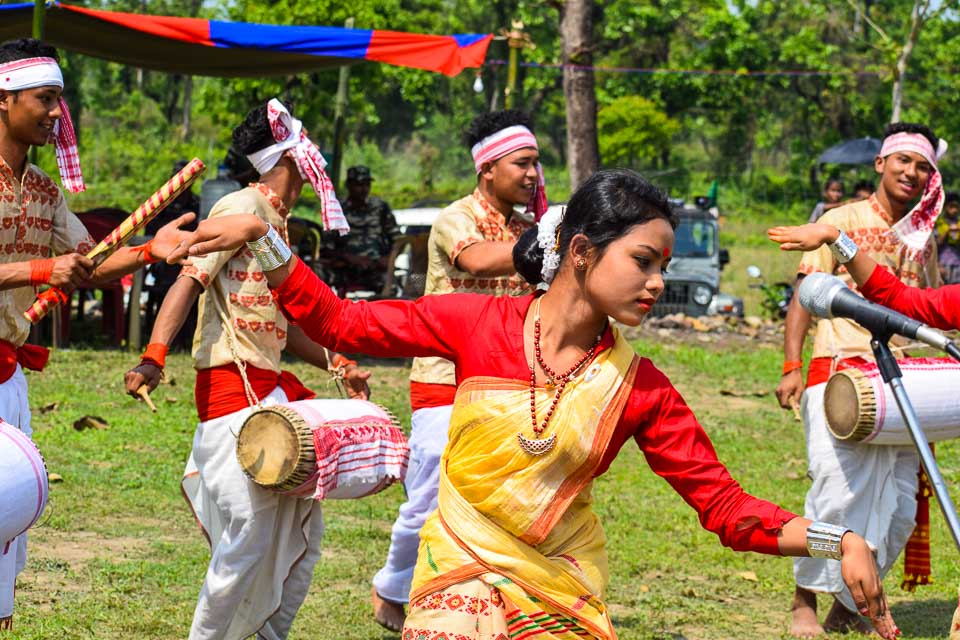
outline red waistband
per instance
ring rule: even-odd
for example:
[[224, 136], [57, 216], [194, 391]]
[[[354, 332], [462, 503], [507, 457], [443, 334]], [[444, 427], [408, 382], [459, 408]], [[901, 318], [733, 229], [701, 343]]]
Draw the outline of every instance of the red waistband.
[[454, 385], [429, 383], [410, 381], [410, 396], [411, 408], [415, 411], [419, 409], [451, 405], [454, 403], [457, 387]]
[[11, 378], [16, 370], [16, 365], [19, 364], [24, 368], [36, 371], [42, 371], [45, 367], [49, 358], [49, 349], [38, 345], [27, 344], [17, 347], [8, 341], [0, 340], [0, 383], [5, 382]]
[[[809, 388], [816, 385], [825, 383], [829, 380], [830, 376], [833, 371], [833, 358], [827, 357], [812, 358], [808, 367], [806, 388]], [[837, 371], [857, 366], [867, 362], [863, 357], [854, 357], [838, 360], [836, 368]]]
[[[195, 400], [199, 419], [202, 423], [246, 408], [250, 405], [247, 399], [241, 375], [236, 364], [232, 363], [226, 365], [198, 370], [195, 387]], [[315, 394], [303, 385], [292, 372], [284, 371], [279, 373], [258, 368], [248, 364], [245, 369], [248, 381], [258, 399], [262, 399], [268, 395], [278, 386], [283, 390], [289, 402], [314, 398]]]

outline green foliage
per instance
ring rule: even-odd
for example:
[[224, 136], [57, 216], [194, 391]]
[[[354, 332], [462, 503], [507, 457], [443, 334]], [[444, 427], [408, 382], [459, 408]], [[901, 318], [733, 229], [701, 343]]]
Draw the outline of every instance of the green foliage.
[[598, 111], [598, 138], [601, 156], [605, 165], [611, 166], [637, 167], [642, 163], [654, 163], [667, 157], [673, 136], [680, 131], [680, 124], [667, 116], [651, 101], [639, 96], [626, 96], [616, 99]]
[[[913, 0], [781, 2], [777, 0], [594, 0], [594, 65], [649, 70], [641, 73], [596, 72], [603, 163], [635, 166], [680, 198], [702, 193], [715, 178], [721, 184], [721, 207], [741, 211], [792, 211], [811, 208], [819, 192], [816, 158], [823, 149], [843, 139], [880, 134], [890, 114], [891, 64], [907, 33]], [[325, 154], [331, 155], [337, 70], [253, 79], [192, 78], [192, 102], [185, 105], [187, 77], [139, 70], [69, 53], [64, 58], [68, 98], [81, 126], [81, 151], [91, 190], [71, 200], [73, 208], [136, 204], [168, 175], [172, 160], [195, 155], [214, 166], [228, 148], [230, 131], [250, 108], [273, 95], [289, 100]], [[362, 162], [373, 167], [378, 177], [376, 188], [396, 206], [455, 197], [473, 186], [469, 155], [460, 140], [462, 130], [479, 111], [502, 107], [508, 48], [503, 40], [490, 44], [480, 94], [471, 89], [477, 72], [470, 70], [454, 78], [376, 63], [360, 63], [350, 67], [346, 164]], [[126, 11], [298, 25], [341, 25], [352, 16], [356, 27], [431, 33], [491, 33], [522, 19], [535, 48], [521, 50], [521, 63], [551, 65], [561, 60], [558, 4], [534, 0], [356, 0], [348, 4], [326, 0], [156, 0], [91, 0], [87, 5]], [[960, 128], [960, 80], [951, 72], [960, 54], [960, 22], [955, 11], [945, 11], [923, 26], [905, 81], [904, 119], [928, 122], [949, 141]], [[516, 105], [533, 113], [552, 199], [560, 200], [566, 188], [566, 125], [561, 71], [557, 68], [520, 66]], [[758, 76], [747, 73], [770, 70], [822, 71], [833, 75]], [[955, 186], [953, 156], [941, 163], [948, 186]], [[716, 73], [657, 73], [654, 69], [705, 70]], [[42, 152], [43, 166], [53, 169], [52, 152]]]

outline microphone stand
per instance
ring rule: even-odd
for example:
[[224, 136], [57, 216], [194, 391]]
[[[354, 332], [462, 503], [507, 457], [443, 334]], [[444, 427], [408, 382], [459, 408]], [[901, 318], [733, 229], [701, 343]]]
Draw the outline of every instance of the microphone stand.
[[879, 371], [885, 383], [889, 385], [921, 460], [923, 466], [937, 499], [958, 550], [960, 550], [960, 520], [937, 464], [910, 400], [902, 383], [902, 372], [888, 345], [891, 335], [873, 333], [871, 345]]

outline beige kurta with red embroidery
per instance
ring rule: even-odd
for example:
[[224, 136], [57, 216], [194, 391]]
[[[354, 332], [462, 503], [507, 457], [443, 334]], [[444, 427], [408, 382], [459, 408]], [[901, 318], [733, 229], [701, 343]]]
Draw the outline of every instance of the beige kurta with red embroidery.
[[[193, 353], [197, 370], [234, 363], [234, 355], [218, 308], [226, 314], [235, 339], [234, 348], [237, 358], [258, 368], [280, 372], [281, 354], [286, 344], [288, 323], [275, 305], [263, 272], [252, 253], [245, 247], [235, 253], [219, 252], [195, 259], [181, 271], [181, 276], [194, 277], [206, 290], [199, 302], [197, 329], [194, 338]], [[263, 184], [256, 184], [225, 196], [214, 205], [209, 218], [241, 214], [255, 214], [286, 236], [286, 210], [279, 196]]]
[[[16, 177], [12, 169], [0, 157], [0, 261], [5, 264], [47, 258], [73, 252], [87, 254], [95, 244], [83, 224], [67, 207], [62, 191], [51, 178], [29, 162], [22, 178]], [[23, 313], [36, 299], [37, 288], [27, 286], [0, 292], [0, 339], [21, 346], [27, 339], [32, 325], [23, 317]]]
[[[935, 241], [931, 237], [926, 250], [924, 264], [903, 257], [903, 245], [891, 232], [892, 220], [872, 194], [870, 198], [833, 209], [820, 218], [818, 222], [835, 226], [842, 230], [865, 252], [879, 264], [892, 272], [904, 283], [914, 287], [937, 287], [941, 283], [937, 262]], [[860, 356], [872, 359], [870, 344], [871, 333], [851, 320], [840, 318], [818, 320], [812, 357], [837, 357], [844, 358]], [[806, 275], [815, 272], [821, 272], [838, 275], [855, 292], [856, 286], [845, 267], [837, 262], [825, 244], [817, 250], [804, 253], [798, 269], [799, 273]]]
[[[492, 295], [521, 295], [529, 292], [529, 285], [516, 273], [509, 276], [483, 278], [460, 270], [455, 266], [457, 257], [468, 247], [483, 241], [515, 241], [521, 234], [532, 226], [532, 221], [514, 213], [508, 224], [505, 217], [484, 199], [478, 189], [472, 194], [453, 203], [444, 209], [432, 226], [428, 247], [428, 266], [425, 290], [425, 295], [468, 292]], [[455, 385], [454, 363], [441, 358], [430, 357], [414, 359], [410, 379], [414, 382]]]

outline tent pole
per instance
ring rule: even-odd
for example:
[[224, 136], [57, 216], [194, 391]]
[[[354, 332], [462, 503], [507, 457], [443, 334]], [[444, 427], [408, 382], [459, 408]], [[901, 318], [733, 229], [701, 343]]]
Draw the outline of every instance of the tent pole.
[[506, 33], [509, 49], [507, 85], [504, 92], [504, 106], [507, 110], [513, 108], [518, 70], [519, 50], [530, 44], [529, 36], [523, 32], [524, 26], [523, 22], [516, 20], [512, 22], [511, 29]]
[[35, 0], [34, 4], [32, 30], [32, 38], [43, 40], [45, 33], [45, 22], [46, 0]]
[[[338, 86], [335, 104], [334, 140], [333, 155], [331, 165], [331, 178], [335, 191], [339, 188], [345, 132], [344, 124], [348, 101], [349, 79], [349, 65], [340, 66]], [[348, 17], [343, 25], [347, 28], [354, 28], [354, 17]]]

